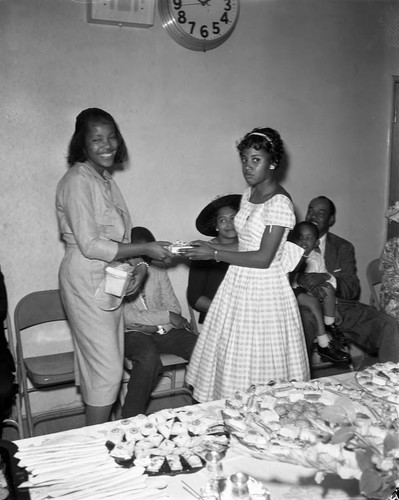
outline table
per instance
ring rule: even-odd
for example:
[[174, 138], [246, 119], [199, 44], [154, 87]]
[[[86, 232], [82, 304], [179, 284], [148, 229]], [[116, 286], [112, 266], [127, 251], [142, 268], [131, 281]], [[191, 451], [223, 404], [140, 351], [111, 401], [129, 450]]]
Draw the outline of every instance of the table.
[[[48, 465], [49, 472], [56, 466], [56, 461], [50, 461], [46, 464], [49, 447], [65, 450], [64, 454], [71, 454], [71, 464], [75, 463], [85, 471], [84, 458], [97, 461], [99, 466], [88, 469], [92, 481], [98, 472], [98, 486], [107, 473], [111, 474], [107, 484], [113, 480], [118, 487], [123, 487], [123, 482], [127, 480], [130, 490], [113, 496], [104, 496], [92, 486], [82, 495], [77, 493], [63, 496], [63, 500], [98, 500], [102, 498], [111, 498], [139, 500], [149, 499], [193, 500], [194, 496], [185, 489], [184, 482], [198, 492], [207, 479], [207, 473], [204, 468], [198, 472], [173, 476], [163, 476], [152, 478], [138, 474], [139, 470], [118, 468], [104, 446], [106, 431], [115, 426], [114, 422], [15, 441], [20, 451], [28, 454], [25, 460], [29, 461], [29, 453], [34, 450], [31, 456], [37, 458], [43, 455], [44, 465]], [[248, 455], [243, 447], [229, 449], [223, 461], [224, 472], [229, 475], [237, 471], [245, 472], [266, 484], [270, 491], [272, 500], [360, 500], [357, 480], [343, 480], [336, 476], [327, 476], [320, 485], [315, 482], [315, 470], [275, 461], [259, 460]], [[318, 380], [349, 385], [356, 385], [354, 372]], [[224, 406], [224, 401], [215, 401], [195, 406], [210, 412], [219, 412]], [[30, 489], [32, 500], [40, 500], [46, 498], [43, 488]], [[67, 468], [64, 474], [68, 474]]]

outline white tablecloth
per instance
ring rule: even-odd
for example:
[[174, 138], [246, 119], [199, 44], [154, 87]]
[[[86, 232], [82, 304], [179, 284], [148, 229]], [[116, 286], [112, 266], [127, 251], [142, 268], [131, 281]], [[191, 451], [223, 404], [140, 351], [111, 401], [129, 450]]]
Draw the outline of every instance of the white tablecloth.
[[[230, 448], [223, 461], [223, 468], [227, 475], [240, 471], [244, 472], [261, 481], [269, 488], [272, 500], [355, 500], [363, 498], [359, 496], [357, 480], [343, 480], [336, 476], [327, 476], [320, 485], [315, 482], [315, 470], [284, 463], [256, 459], [248, 455], [243, 447], [237, 445]], [[107, 430], [115, 426], [115, 422], [108, 423], [15, 441], [16, 445], [22, 450], [30, 449], [34, 446], [38, 450], [48, 445], [66, 446], [70, 442], [72, 447], [74, 442], [82, 446], [82, 441], [89, 443], [96, 439], [102, 439]], [[207, 480], [207, 471], [203, 469], [195, 473], [182, 474], [175, 476], [163, 476], [162, 480], [166, 487], [158, 490], [159, 494], [153, 498], [176, 500], [190, 500], [194, 498], [184, 487], [185, 482], [198, 492]], [[326, 379], [337, 383], [356, 384], [353, 373], [333, 377]], [[224, 401], [215, 401], [215, 402], [198, 405], [201, 409], [206, 408], [217, 411], [224, 407]], [[120, 500], [131, 498], [145, 499], [144, 491], [141, 496], [136, 497], [127, 495], [123, 495]], [[32, 500], [38, 499], [37, 490], [31, 490]], [[100, 452], [104, 454], [108, 452], [105, 447]], [[156, 486], [163, 486], [159, 482]], [[151, 479], [148, 484], [152, 486]], [[70, 497], [66, 496], [65, 500]]]

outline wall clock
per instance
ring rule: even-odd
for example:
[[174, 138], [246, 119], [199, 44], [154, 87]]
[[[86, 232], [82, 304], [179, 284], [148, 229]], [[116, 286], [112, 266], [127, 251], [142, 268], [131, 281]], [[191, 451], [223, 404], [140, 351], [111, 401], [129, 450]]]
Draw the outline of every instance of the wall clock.
[[159, 0], [158, 7], [162, 25], [176, 42], [189, 49], [199, 51], [206, 51], [214, 48], [225, 42], [232, 33], [238, 20], [240, 7], [240, 0]]

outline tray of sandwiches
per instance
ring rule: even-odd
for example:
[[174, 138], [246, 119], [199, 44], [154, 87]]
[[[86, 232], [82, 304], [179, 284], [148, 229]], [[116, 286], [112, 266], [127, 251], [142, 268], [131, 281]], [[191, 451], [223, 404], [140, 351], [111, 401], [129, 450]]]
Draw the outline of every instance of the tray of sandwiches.
[[337, 473], [342, 477], [359, 479], [361, 473], [358, 466], [355, 451], [364, 446], [382, 447], [385, 438], [390, 429], [397, 426], [398, 413], [389, 405], [381, 405], [361, 390], [350, 389], [340, 385], [324, 384], [316, 381], [304, 382], [292, 381], [253, 386], [246, 391], [237, 391], [233, 398], [227, 399], [222, 413], [226, 428], [231, 435], [231, 444], [257, 458], [280, 461], [314, 468], [322, 472]]
[[117, 464], [125, 467], [142, 466], [148, 475], [173, 475], [199, 471], [205, 464], [205, 455], [207, 451], [214, 450], [225, 454], [229, 441], [229, 436], [225, 429], [222, 418], [200, 409], [191, 410], [165, 409], [148, 416], [142, 415], [119, 421], [116, 426], [108, 431], [105, 444]]

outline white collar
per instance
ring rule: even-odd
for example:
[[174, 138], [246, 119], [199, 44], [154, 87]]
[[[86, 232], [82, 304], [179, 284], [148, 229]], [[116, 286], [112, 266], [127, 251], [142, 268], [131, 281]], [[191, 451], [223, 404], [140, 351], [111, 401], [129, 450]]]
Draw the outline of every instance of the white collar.
[[325, 253], [326, 243], [327, 232], [326, 234], [319, 238], [319, 247], [322, 255], [324, 258]]

